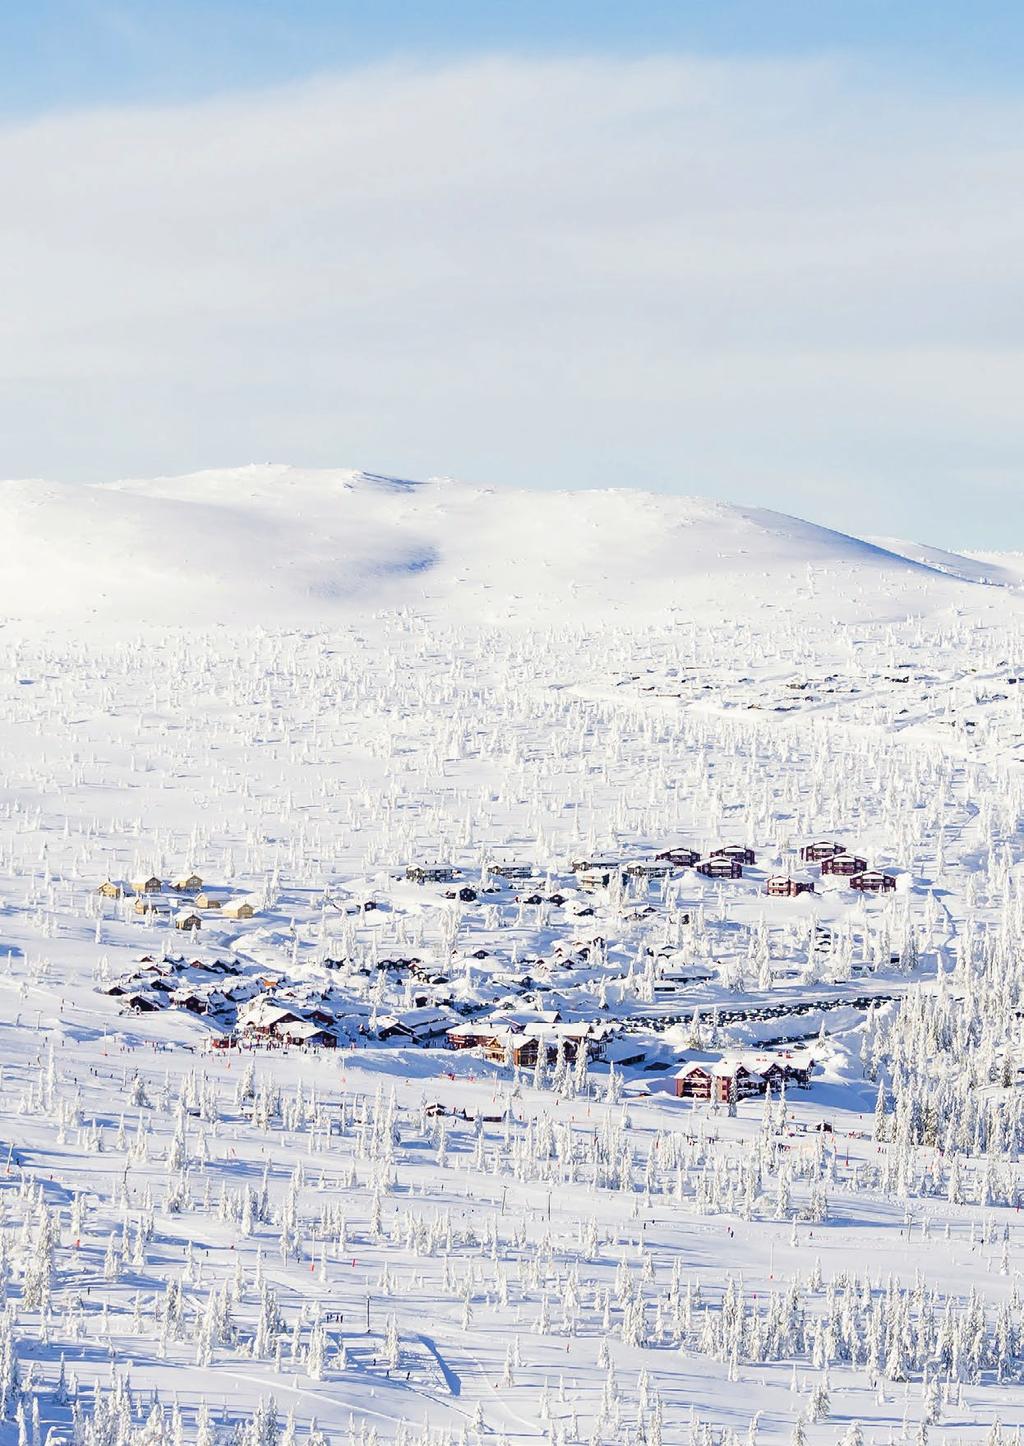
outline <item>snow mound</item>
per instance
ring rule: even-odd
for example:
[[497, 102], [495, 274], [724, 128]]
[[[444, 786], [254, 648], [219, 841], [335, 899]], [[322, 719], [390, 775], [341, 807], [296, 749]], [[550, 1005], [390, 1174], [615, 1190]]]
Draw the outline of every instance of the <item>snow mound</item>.
[[0, 581], [0, 616], [87, 624], [91, 622], [316, 626], [375, 610], [405, 607], [455, 621], [588, 622], [607, 615], [640, 619], [674, 610], [691, 619], [752, 615], [768, 606], [840, 617], [892, 617], [958, 602], [957, 588], [998, 571], [989, 565], [929, 549], [861, 540], [772, 511], [635, 491], [545, 492], [475, 487], [445, 479], [417, 482], [351, 470], [315, 470], [263, 465], [160, 478], [87, 485], [28, 480], [0, 482], [0, 528], [8, 545]]

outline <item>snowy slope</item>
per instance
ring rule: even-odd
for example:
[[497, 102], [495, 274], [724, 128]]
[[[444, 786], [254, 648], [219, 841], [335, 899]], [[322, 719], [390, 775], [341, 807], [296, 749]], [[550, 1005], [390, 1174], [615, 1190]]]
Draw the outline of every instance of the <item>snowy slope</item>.
[[150, 480], [84, 486], [29, 480], [0, 483], [0, 528], [8, 544], [0, 584], [0, 615], [80, 622], [109, 619], [164, 623], [317, 624], [371, 610], [406, 606], [452, 618], [560, 622], [593, 618], [595, 610], [660, 615], [670, 608], [697, 618], [709, 607], [747, 616], [765, 606], [821, 610], [849, 619], [898, 617], [969, 602], [971, 583], [998, 570], [967, 559], [890, 549], [773, 512], [694, 499], [617, 490], [579, 493], [494, 490], [443, 480], [413, 483], [347, 470], [309, 470], [267, 465]]

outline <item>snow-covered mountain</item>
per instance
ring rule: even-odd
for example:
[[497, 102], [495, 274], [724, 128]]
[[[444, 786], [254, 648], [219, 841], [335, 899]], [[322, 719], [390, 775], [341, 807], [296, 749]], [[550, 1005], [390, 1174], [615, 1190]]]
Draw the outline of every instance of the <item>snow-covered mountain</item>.
[[23, 480], [0, 483], [0, 528], [7, 544], [0, 580], [0, 615], [70, 621], [315, 625], [369, 610], [407, 606], [460, 620], [558, 622], [612, 615], [747, 615], [768, 605], [786, 611], [813, 610], [846, 619], [897, 617], [968, 604], [981, 581], [1006, 585], [1020, 579], [1012, 570], [916, 545], [858, 539], [768, 510], [626, 490], [545, 492], [477, 487], [441, 478], [419, 483], [348, 470], [313, 470], [268, 464], [151, 480], [89, 485]]

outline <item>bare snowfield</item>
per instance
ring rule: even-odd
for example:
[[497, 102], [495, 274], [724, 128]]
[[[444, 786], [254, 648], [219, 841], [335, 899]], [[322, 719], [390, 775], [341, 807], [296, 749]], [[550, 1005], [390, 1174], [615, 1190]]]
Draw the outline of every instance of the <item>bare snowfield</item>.
[[[1021, 558], [971, 558], [910, 542], [859, 540], [768, 511], [628, 492], [520, 493], [339, 472], [256, 467], [102, 486], [0, 483], [0, 984], [6, 1168], [0, 1179], [0, 1408], [8, 1437], [112, 1446], [128, 1414], [145, 1441], [270, 1444], [269, 1398], [290, 1441], [663, 1443], [1007, 1441], [1024, 1420], [1024, 1237], [1021, 1233], [1024, 665]], [[675, 1096], [675, 1075], [689, 1066], [735, 1081], [720, 1104]], [[686, 847], [704, 864], [725, 847], [752, 852], [735, 879], [654, 856]], [[818, 839], [842, 843], [854, 872], [831, 873], [799, 850]], [[451, 1028], [494, 1039], [491, 1048], [448, 1049]], [[850, 885], [875, 869], [893, 881], [883, 893]], [[768, 895], [769, 879], [814, 886], [795, 897]], [[406, 869], [431, 864], [452, 872], [420, 883]]]

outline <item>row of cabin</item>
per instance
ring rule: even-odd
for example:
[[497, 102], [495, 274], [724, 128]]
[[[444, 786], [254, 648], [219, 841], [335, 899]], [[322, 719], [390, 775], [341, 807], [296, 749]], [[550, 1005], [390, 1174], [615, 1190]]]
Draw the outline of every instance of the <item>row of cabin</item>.
[[742, 845], [724, 845], [712, 850], [705, 859], [696, 851], [681, 847], [662, 851], [649, 861], [633, 861], [623, 866], [613, 863], [602, 863], [589, 860], [576, 860], [570, 866], [581, 889], [592, 890], [608, 886], [617, 873], [622, 883], [631, 878], [651, 879], [669, 877], [674, 869], [693, 868], [703, 876], [713, 879], [738, 879], [743, 877], [744, 866], [753, 865], [756, 860], [754, 851]]
[[843, 844], [834, 840], [818, 840], [801, 848], [800, 857], [805, 862], [819, 863], [822, 876], [846, 877], [851, 888], [863, 892], [893, 892], [896, 887], [896, 877], [880, 870], [868, 868], [868, 860], [847, 850]]
[[[143, 896], [162, 892], [164, 888], [163, 880], [156, 875], [140, 877], [129, 881], [106, 879], [99, 885], [97, 892], [100, 896], [110, 898], [120, 898], [130, 895]], [[187, 873], [171, 881], [169, 885], [170, 889], [179, 893], [189, 893], [201, 890], [203, 886], [203, 879], [196, 873]]]
[[676, 1097], [722, 1103], [765, 1094], [769, 1087], [774, 1093], [791, 1084], [805, 1086], [809, 1084], [813, 1060], [807, 1059], [804, 1063], [796, 1064], [789, 1060], [776, 1058], [747, 1063], [740, 1059], [725, 1058], [713, 1063], [695, 1061], [682, 1067], [674, 1077]]
[[[896, 877], [868, 867], [867, 860], [849, 852], [842, 843], [832, 840], [819, 840], [801, 847], [800, 858], [805, 863], [819, 863], [822, 876], [846, 877], [852, 889], [864, 892], [890, 892], [896, 889]], [[777, 875], [766, 880], [765, 891], [768, 895], [778, 897], [794, 897], [815, 892], [813, 882]]]

